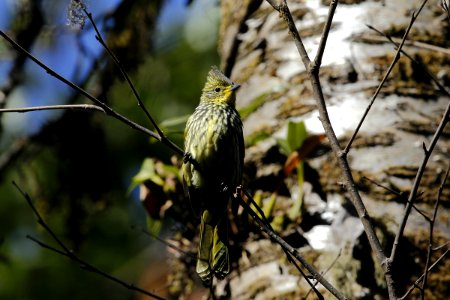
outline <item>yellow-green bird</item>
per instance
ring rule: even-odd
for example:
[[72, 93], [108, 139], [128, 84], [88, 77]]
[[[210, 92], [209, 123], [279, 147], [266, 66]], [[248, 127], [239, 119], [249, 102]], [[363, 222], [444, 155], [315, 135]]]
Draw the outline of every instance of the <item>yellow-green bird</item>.
[[200, 229], [200, 241], [197, 259], [196, 271], [203, 281], [209, 282], [214, 274], [219, 279], [224, 278], [230, 271], [229, 257], [226, 238], [227, 220], [227, 205], [231, 195], [237, 185], [241, 184], [244, 154], [244, 145], [242, 123], [239, 114], [235, 108], [236, 97], [235, 93], [239, 86], [226, 77], [217, 67], [213, 66], [208, 75], [202, 93], [199, 104], [187, 122], [185, 132], [185, 159], [182, 169], [184, 183], [194, 210], [199, 211], [201, 220]]

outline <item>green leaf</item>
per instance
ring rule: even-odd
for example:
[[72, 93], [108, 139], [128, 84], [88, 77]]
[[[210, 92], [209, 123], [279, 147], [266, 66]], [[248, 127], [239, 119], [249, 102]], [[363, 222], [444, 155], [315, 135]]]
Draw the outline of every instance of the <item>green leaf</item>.
[[290, 147], [288, 143], [287, 139], [279, 138], [277, 138], [277, 143], [280, 149], [280, 152], [286, 156], [289, 156], [291, 152]]
[[263, 210], [265, 217], [268, 218], [271, 216], [276, 202], [276, 195], [277, 194], [273, 193], [272, 194], [268, 200], [264, 203]]
[[155, 236], [158, 236], [161, 230], [162, 226], [162, 220], [154, 219], [149, 216], [147, 216], [147, 228], [150, 233]]
[[[261, 190], [257, 190], [254, 195], [253, 198], [255, 206], [256, 204], [260, 209], [262, 205], [262, 192]], [[255, 209], [256, 214], [260, 217], [262, 217], [259, 212], [259, 211]]]
[[295, 122], [289, 121], [288, 123], [287, 136], [286, 140], [290, 148], [290, 152], [292, 152], [300, 148], [304, 141], [307, 137], [308, 133], [307, 135], [306, 127], [303, 121], [299, 122]]
[[164, 181], [156, 172], [155, 163], [153, 159], [148, 158], [144, 160], [144, 161], [139, 172], [132, 179], [131, 185], [130, 186], [130, 190], [134, 189], [136, 186], [148, 180], [149, 180], [153, 182], [158, 185], [162, 186], [164, 185]]
[[277, 139], [277, 142], [280, 148], [281, 153], [288, 156], [294, 151], [299, 149], [302, 145], [308, 135], [305, 125], [303, 121], [297, 122], [289, 121], [287, 125], [287, 131], [285, 139]]
[[239, 109], [239, 113], [241, 117], [241, 119], [244, 119], [253, 112], [257, 110], [260, 106], [261, 107], [263, 103], [267, 101], [269, 97], [269, 93], [262, 93], [262, 94], [258, 96], [251, 101], [249, 105], [246, 106]]

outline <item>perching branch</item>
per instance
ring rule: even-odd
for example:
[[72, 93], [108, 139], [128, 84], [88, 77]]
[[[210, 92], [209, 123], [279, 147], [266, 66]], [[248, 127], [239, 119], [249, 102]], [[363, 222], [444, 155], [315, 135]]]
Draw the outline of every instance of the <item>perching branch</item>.
[[129, 289], [140, 293], [147, 296], [151, 297], [155, 299], [164, 300], [165, 298], [151, 292], [147, 291], [132, 284], [126, 282], [106, 272], [101, 270], [89, 263], [85, 261], [79, 257], [63, 243], [43, 219], [38, 211], [34, 205], [32, 200], [30, 196], [26, 193], [13, 181], [13, 184], [26, 200], [28, 204], [32, 210], [37, 219], [38, 224], [42, 226], [50, 235], [54, 241], [58, 244], [61, 249], [58, 249], [34, 238], [35, 237], [27, 236], [27, 237], [42, 247], [49, 250], [66, 257], [75, 262], [79, 264], [81, 268], [86, 270], [97, 274], [121, 285]]
[[[239, 195], [239, 191], [243, 191], [243, 192], [247, 199], [250, 203], [256, 209], [258, 214], [255, 214], [250, 205], [249, 205], [240, 197], [241, 204], [250, 216], [258, 223], [259, 227], [263, 226], [274, 234], [277, 235], [270, 223], [266, 218], [264, 213], [260, 206], [255, 202], [253, 198], [248, 191], [241, 187], [237, 187], [237, 192], [234, 196], [235, 198]], [[295, 262], [294, 257], [289, 251], [289, 249], [285, 248], [281, 245], [280, 245], [285, 253], [287, 258], [290, 263], [292, 263], [301, 274], [310, 287], [310, 290], [314, 291], [318, 298], [319, 299], [323, 299], [323, 297], [312, 282], [310, 281], [308, 277], [304, 272], [298, 265], [296, 261]], [[299, 262], [303, 265], [301, 261]]]
[[[339, 259], [341, 255], [342, 251], [342, 249], [340, 249], [336, 257], [335, 258], [327, 268], [327, 269], [320, 273], [324, 276], [325, 275], [332, 269]], [[306, 299], [307, 299], [309, 295], [313, 289], [310, 289], [303, 298]], [[319, 282], [317, 280], [314, 284], [315, 287]]]
[[306, 268], [313, 278], [319, 282], [332, 294], [338, 299], [347, 299], [344, 295], [326, 280], [320, 272], [319, 272], [311, 265], [300, 255], [296, 249], [291, 246], [265, 224], [263, 220], [252, 210], [245, 200], [242, 200], [241, 193], [249, 199], [252, 199], [250, 194], [246, 190], [241, 187], [237, 187], [237, 192], [233, 197], [237, 200], [241, 202], [240, 203], [246, 211], [255, 221], [258, 225], [261, 231], [265, 232], [271, 239], [281, 246], [284, 251], [289, 253]]

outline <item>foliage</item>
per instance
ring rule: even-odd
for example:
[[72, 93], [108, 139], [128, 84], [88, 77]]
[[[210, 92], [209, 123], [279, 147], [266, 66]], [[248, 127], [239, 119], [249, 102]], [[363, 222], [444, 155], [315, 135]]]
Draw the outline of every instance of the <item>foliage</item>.
[[[68, 111], [45, 119], [39, 112], [28, 115], [33, 124], [24, 120], [24, 127], [36, 126], [31, 135], [9, 131], [11, 118], [1, 117], [6, 129], [0, 140], [2, 160], [15, 147], [24, 143], [22, 150], [0, 173], [0, 279], [0, 299], [122, 299], [130, 297], [131, 292], [103, 278], [85, 272], [63, 257], [56, 256], [26, 238], [27, 233], [48, 242], [24, 201], [10, 183], [14, 180], [31, 195], [44, 218], [67, 245], [88, 261], [126, 280], [138, 282], [152, 261], [151, 256], [158, 258], [164, 245], [131, 228], [131, 226], [146, 227], [146, 213], [138, 199], [137, 189], [127, 192], [131, 179], [142, 162], [148, 167], [149, 161], [145, 157], [158, 157], [167, 163], [173, 154], [160, 144], [149, 143], [146, 137], [100, 114]], [[181, 22], [170, 34], [171, 46], [156, 52], [150, 47], [153, 42], [147, 39], [145, 46], [135, 40], [121, 39], [121, 46], [134, 55], [133, 61], [121, 52], [121, 64], [128, 66], [138, 63], [129, 73], [146, 105], [166, 131], [178, 144], [182, 143], [183, 116], [189, 114], [198, 101], [202, 84], [210, 66], [217, 63], [217, 54], [214, 46], [201, 53], [194, 51], [184, 39]], [[71, 76], [89, 91], [100, 91], [108, 103], [116, 110], [147, 127], [148, 121], [136, 104], [128, 85], [117, 78], [118, 69], [108, 67], [110, 58], [106, 56], [95, 56], [100, 47], [88, 23], [79, 33], [66, 29], [66, 6], [45, 3], [46, 22], [38, 41], [39, 48], [31, 51], [39, 58], [45, 55], [58, 72]], [[130, 23], [125, 20], [159, 2], [136, 1], [131, 10], [125, 10], [126, 1], [117, 1], [116, 7], [106, 1], [87, 3], [99, 24], [106, 13], [116, 12], [123, 22], [122, 36]], [[35, 101], [47, 98], [41, 94], [50, 79], [40, 70], [25, 70], [27, 80], [17, 83], [17, 90], [24, 91], [25, 99], [30, 104], [49, 104]], [[66, 90], [59, 95], [58, 103], [87, 103], [86, 99]], [[67, 58], [74, 50], [80, 58], [79, 68], [72, 72], [73, 67]], [[109, 26], [103, 27], [105, 36], [115, 36], [114, 21], [110, 15]], [[145, 36], [151, 37], [154, 31], [142, 22], [132, 30], [146, 30]], [[13, 10], [7, 19], [12, 23], [21, 16]], [[133, 184], [141, 183], [147, 179], [142, 172]], [[153, 21], [156, 22], [159, 11], [154, 11]], [[58, 82], [50, 93], [57, 94]], [[2, 50], [14, 51], [2, 44]], [[3, 67], [1, 79], [5, 78], [6, 71]], [[37, 88], [29, 89], [31, 81]], [[50, 38], [55, 42], [47, 43], [45, 39]], [[15, 121], [23, 121], [20, 115]], [[77, 43], [66, 43], [72, 39]], [[114, 80], [103, 80], [104, 76]], [[64, 45], [60, 49], [54, 45]], [[76, 44], [79, 48], [69, 48]]]

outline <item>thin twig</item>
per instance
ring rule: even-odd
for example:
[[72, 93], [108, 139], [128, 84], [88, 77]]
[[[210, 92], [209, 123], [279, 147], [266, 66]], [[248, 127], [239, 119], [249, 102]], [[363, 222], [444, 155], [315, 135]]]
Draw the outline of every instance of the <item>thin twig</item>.
[[[434, 83], [438, 86], [439, 90], [445, 94], [449, 97], [450, 97], [450, 93], [447, 89], [447, 88], [443, 86], [437, 78], [433, 75], [425, 64], [421, 63], [415, 59], [404, 50], [402, 48], [401, 53], [404, 55], [409, 59], [417, 66], [421, 68]], [[395, 46], [397, 47], [399, 46], [392, 37], [371, 26], [368, 27], [372, 30], [383, 36]]]
[[[336, 257], [335, 258], [328, 267], [325, 271], [321, 272], [321, 273], [324, 277], [333, 267], [336, 263], [340, 257], [342, 252], [342, 249], [340, 249]], [[311, 293], [312, 289], [311, 288], [303, 298], [306, 300], [310, 293]], [[318, 281], [317, 280], [314, 284], [315, 287], [318, 283]]]
[[34, 242], [40, 246], [41, 247], [52, 251], [60, 255], [70, 258], [70, 256], [64, 251], [58, 249], [43, 242], [32, 236], [28, 235], [26, 235], [26, 238]]
[[329, 11], [328, 13], [328, 17], [323, 29], [322, 33], [321, 38], [317, 52], [312, 68], [318, 68], [321, 66], [323, 54], [324, 54], [326, 44], [328, 37], [329, 32], [331, 28], [333, 18], [338, 4], [338, 0], [332, 0], [330, 3]]
[[433, 251], [437, 251], [449, 245], [450, 245], [450, 241], [448, 242], [447, 242], [441, 245], [434, 248], [433, 247]]
[[[405, 39], [404, 47], [408, 46], [422, 49], [436, 52], [445, 54], [446, 55], [450, 55], [450, 49], [441, 47], [434, 45], [422, 42], [407, 39], [406, 41]], [[357, 35], [353, 36], [352, 40], [355, 41], [372, 42], [385, 43], [386, 39], [376, 35], [366, 34], [359, 34], [361, 35]], [[390, 37], [391, 41], [397, 44], [401, 43], [401, 38]], [[370, 29], [372, 29], [372, 26], [369, 26]], [[383, 35], [385, 35], [384, 32]]]
[[[259, 222], [260, 222], [270, 230], [276, 234], [272, 226], [265, 216], [264, 212], [263, 211], [260, 207], [255, 201], [248, 191], [242, 188], [241, 188], [244, 194], [250, 203], [254, 206], [260, 216], [256, 215], [259, 219], [254, 221]], [[310, 286], [312, 291], [314, 291], [318, 298], [319, 299], [323, 299], [323, 297], [317, 289], [316, 289], [314, 284], [310, 281], [308, 277], [300, 267], [295, 260], [291, 253], [286, 249], [282, 247], [282, 249], [285, 253], [289, 262], [292, 263], [301, 274]], [[250, 205], [248, 209], [251, 209]]]
[[320, 82], [319, 75], [319, 70], [320, 66], [314, 66], [314, 68], [310, 68], [310, 60], [286, 3], [287, 2], [283, 0], [280, 4], [276, 4], [274, 0], [267, 0], [272, 7], [279, 12], [287, 24], [289, 32], [293, 39], [304, 65], [308, 72], [308, 75], [312, 85], [313, 93], [319, 112], [319, 118], [323, 126], [328, 139], [342, 171], [344, 182], [353, 204], [363, 225], [365, 232], [368, 237], [369, 243], [377, 258], [380, 265], [384, 267], [386, 281], [391, 295], [395, 295], [393, 280], [392, 276], [386, 264], [387, 260], [380, 242], [375, 233], [374, 227], [359, 193], [356, 186], [355, 182], [351, 173], [346, 154], [341, 148], [339, 142], [331, 124], [326, 106], [325, 101]]
[[[363, 179], [367, 180], [375, 185], [384, 189], [397, 196], [403, 200], [408, 201], [406, 198], [405, 194], [403, 193], [398, 192], [371, 179], [365, 176], [363, 176]], [[430, 219], [426, 214], [415, 205], [413, 205], [413, 207], [417, 213], [418, 213], [424, 217], [428, 222]]]
[[[302, 276], [314, 291], [319, 299], [323, 300], [323, 297], [319, 291], [315, 287], [309, 279], [307, 275], [299, 266], [294, 259], [293, 254], [291, 254], [287, 248], [280, 244], [288, 259], [296, 268]], [[264, 227], [269, 231], [278, 236], [273, 230], [270, 224], [266, 225], [264, 214], [261, 215], [264, 217], [260, 218], [257, 214], [256, 215], [248, 204], [245, 205], [241, 204], [247, 212], [253, 218], [260, 228]], [[260, 213], [263, 211], [259, 207], [254, 201], [249, 193], [244, 189], [243, 193], [257, 209], [258, 213]], [[240, 196], [239, 198], [241, 202], [246, 202]], [[276, 240], [274, 241], [279, 243]], [[270, 239], [274, 240], [273, 238]]]
[[[443, 93], [450, 97], [450, 93], [440, 82], [428, 69], [425, 65], [419, 62], [411, 56], [404, 50], [401, 50], [402, 54], [412, 61], [415, 65], [420, 67], [438, 87]], [[430, 230], [430, 240], [425, 271], [422, 277], [423, 277], [421, 292], [422, 296], [424, 295], [424, 291], [426, 287], [426, 280], [428, 269], [428, 265], [430, 261], [431, 251], [437, 251], [437, 249], [433, 249], [431, 244], [432, 238], [432, 227]], [[418, 210], [412, 201], [411, 203], [410, 200], [415, 200], [418, 196], [412, 197], [410, 193], [410, 197], [407, 199], [407, 203], [413, 207], [417, 211], [430, 223], [430, 227], [435, 221], [435, 216], [431, 219]], [[375, 28], [371, 27], [370, 28], [386, 38], [394, 45], [398, 48], [398, 45], [393, 38]], [[442, 122], [448, 123], [449, 113], [450, 104], [446, 112], [443, 117]], [[400, 229], [402, 226], [406, 226], [406, 221], [404, 217]], [[422, 165], [426, 165], [427, 161], [425, 161], [426, 157], [425, 156]], [[434, 213], [436, 213], [437, 205], [438, 204], [436, 201]], [[441, 123], [442, 127], [442, 131], [445, 126], [446, 125]], [[429, 150], [429, 155], [431, 155], [432, 147]], [[391, 251], [391, 259], [393, 259], [392, 253], [395, 253]], [[417, 179], [417, 175], [414, 185], [416, 185]], [[445, 177], [447, 179], [448, 172]], [[439, 189], [443, 188], [443, 184]], [[396, 251], [393, 247], [392, 251]], [[397, 243], [394, 241], [394, 245]], [[445, 183], [445, 179], [443, 182]], [[440, 197], [438, 194], [438, 198]], [[427, 153], [428, 151], [424, 152]], [[405, 223], [405, 225], [402, 224]]]
[[418, 10], [413, 12], [410, 22], [405, 32], [392, 61], [379, 85], [378, 86], [369, 104], [366, 109], [355, 130], [347, 145], [344, 150], [345, 153], [348, 153], [354, 140], [367, 116], [370, 110], [381, 90], [387, 80], [388, 77], [396, 64], [400, 58], [400, 54], [403, 46], [414, 23], [428, 0], [424, 0], [420, 6]]
[[439, 188], [432, 215], [431, 220], [429, 220], [429, 231], [428, 250], [425, 267], [424, 270], [424, 275], [421, 288], [422, 300], [424, 300], [424, 294], [427, 287], [428, 271], [429, 265], [431, 261], [431, 258], [433, 250], [433, 235], [434, 227], [440, 202], [441, 197], [444, 187], [444, 186], [449, 174], [450, 167], [449, 166], [445, 175]]
[[314, 279], [318, 281], [331, 293], [338, 299], [347, 299], [343, 294], [332, 285], [311, 265], [300, 255], [296, 249], [291, 246], [278, 235], [267, 226], [264, 223], [260, 218], [257, 213], [253, 211], [247, 202], [243, 200], [240, 195], [241, 191], [246, 197], [250, 199], [251, 195], [247, 191], [241, 187], [237, 187], [237, 192], [234, 196], [236, 200], [240, 201], [240, 202], [243, 207], [247, 212], [257, 223], [261, 231], [265, 232], [270, 238], [281, 246], [284, 250], [288, 252], [307, 269], [309, 273], [311, 273]]
[[[421, 282], [425, 274], [422, 274], [412, 285], [408, 290], [402, 297], [398, 298], [400, 300], [406, 299], [409, 295], [415, 288], [419, 286], [420, 280]], [[448, 248], [428, 269], [428, 272], [432, 271], [433, 268], [438, 265], [441, 260], [450, 252], [450, 248]]]
[[129, 289], [159, 300], [164, 300], [165, 298], [138, 287], [132, 284], [126, 282], [106, 272], [101, 270], [80, 258], [62, 242], [49, 226], [47, 225], [34, 205], [32, 199], [26, 192], [22, 191], [20, 187], [13, 181], [13, 184], [26, 200], [28, 204], [32, 210], [37, 219], [38, 224], [40, 224], [51, 236], [54, 241], [60, 246], [62, 250], [56, 248], [36, 239], [36, 238], [27, 235], [27, 238], [35, 242], [39, 245], [44, 248], [52, 251], [66, 257], [75, 262], [79, 264], [81, 268], [90, 272], [98, 274]]
[[428, 147], [428, 149], [423, 143], [424, 156], [421, 164], [416, 174], [416, 176], [409, 195], [407, 204], [405, 208], [403, 217], [394, 241], [389, 259], [390, 263], [394, 262], [398, 251], [398, 246], [400, 242], [400, 239], [403, 235], [404, 230], [413, 205], [417, 197], [418, 188], [427, 164], [433, 150], [437, 142], [441, 136], [447, 123], [448, 123], [450, 116], [450, 102], [449, 102], [439, 125]]
[[296, 47], [299, 53], [303, 63], [305, 67], [308, 72], [310, 71], [311, 63], [310, 59], [297, 29], [291, 13], [287, 4], [285, 0], [280, 0], [281, 3], [277, 5], [274, 0], [266, 0], [274, 9], [278, 11], [285, 21], [288, 27], [289, 32], [293, 39]]
[[[246, 197], [249, 202], [255, 207], [260, 216], [256, 215], [257, 219], [255, 219], [256, 222], [260, 222], [262, 225], [266, 227], [275, 234], [276, 234], [272, 226], [265, 216], [263, 211], [250, 194], [249, 192], [241, 187], [237, 188], [242, 191]], [[286, 249], [282, 247], [282, 249], [285, 253], [289, 262], [292, 263], [301, 274], [310, 286], [315, 293], [319, 299], [324, 299], [320, 292], [316, 289], [314, 284], [310, 281], [308, 277], [300, 267], [295, 260], [292, 254]], [[247, 208], [251, 210], [250, 206]]]
[[107, 52], [113, 60], [120, 72], [127, 82], [133, 93], [137, 101], [138, 105], [143, 111], [159, 135], [162, 142], [170, 143], [176, 146], [176, 145], [171, 142], [165, 135], [159, 127], [154, 119], [149, 112], [145, 106], [133, 84], [131, 80], [118, 59], [112, 51], [108, 46], [102, 37], [93, 18], [91, 13], [89, 13], [84, 5], [82, 8], [92, 25], [96, 33], [96, 39]]
[[8, 113], [12, 112], [23, 113], [35, 111], [50, 110], [70, 109], [79, 110], [86, 110], [99, 111], [105, 113], [105, 110], [101, 107], [96, 105], [86, 104], [70, 104], [66, 105], [56, 105], [38, 106], [24, 107], [18, 108], [14, 108], [0, 109], [0, 113]]
[[152, 137], [170, 147], [174, 151], [180, 155], [185, 155], [182, 149], [168, 139], [166, 138], [162, 138], [159, 134], [152, 131], [134, 122], [122, 115], [113, 110], [113, 109], [77, 85], [56, 72], [38, 59], [17, 43], [4, 32], [0, 29], [0, 35], [18, 51], [26, 56], [47, 72], [50, 76], [54, 77], [65, 84], [84, 96], [99, 106], [104, 110], [106, 114], [120, 121], [134, 129], [142, 132]]
[[147, 230], [141, 228], [140, 231], [148, 236], [149, 236], [153, 238], [167, 246], [181, 253], [194, 259], [197, 259], [197, 256], [190, 253], [182, 249], [176, 245], [154, 234], [153, 234]]
[[28, 204], [32, 210], [37, 219], [38, 224], [42, 226], [51, 236], [58, 244], [64, 251], [66, 253], [69, 255], [73, 252], [72, 251], [68, 249], [65, 245], [57, 236], [46, 223], [42, 218], [41, 216], [34, 205], [31, 198], [28, 194], [21, 190], [21, 188], [17, 185], [15, 181], [12, 181], [12, 183], [16, 188], [22, 195], [26, 200]]

